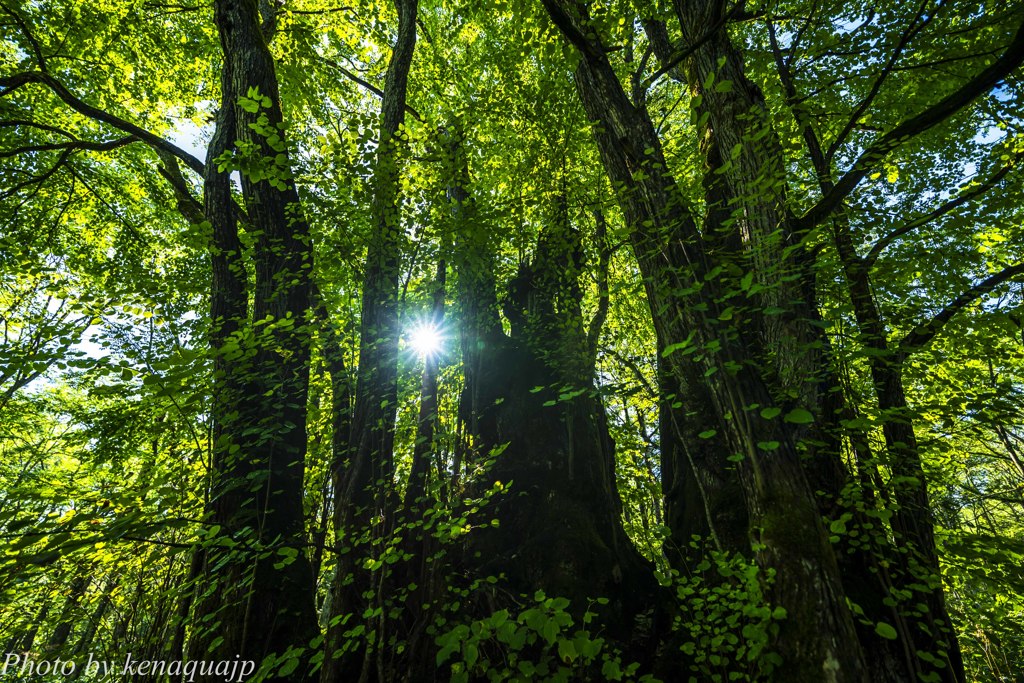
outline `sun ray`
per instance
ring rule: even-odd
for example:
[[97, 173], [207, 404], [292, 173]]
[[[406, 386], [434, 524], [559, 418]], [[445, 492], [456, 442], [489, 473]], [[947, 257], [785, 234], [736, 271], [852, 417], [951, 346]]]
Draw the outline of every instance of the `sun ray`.
[[408, 343], [410, 348], [417, 354], [424, 357], [429, 357], [435, 355], [440, 352], [443, 346], [443, 336], [440, 329], [436, 325], [428, 323], [421, 323], [411, 329], [408, 335]]

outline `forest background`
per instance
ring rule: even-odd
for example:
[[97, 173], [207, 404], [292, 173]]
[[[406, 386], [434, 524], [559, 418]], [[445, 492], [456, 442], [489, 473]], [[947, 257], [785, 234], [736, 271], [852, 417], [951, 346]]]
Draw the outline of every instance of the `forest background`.
[[580, 2], [576, 0], [374, 0], [0, 1], [0, 544], [0, 644], [27, 660], [255, 660], [260, 681], [564, 680], [1021, 681], [1024, 667], [1024, 475], [1021, 186], [1024, 7], [1018, 3], [769, 1]]

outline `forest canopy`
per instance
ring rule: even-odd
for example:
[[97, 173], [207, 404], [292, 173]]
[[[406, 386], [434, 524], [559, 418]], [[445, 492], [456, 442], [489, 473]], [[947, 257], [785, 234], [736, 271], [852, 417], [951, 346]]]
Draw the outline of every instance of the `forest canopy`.
[[1020, 2], [777, 0], [601, 0], [202, 0], [0, 0], [0, 631], [2, 680], [482, 681], [1024, 682], [1024, 106], [1024, 6]]

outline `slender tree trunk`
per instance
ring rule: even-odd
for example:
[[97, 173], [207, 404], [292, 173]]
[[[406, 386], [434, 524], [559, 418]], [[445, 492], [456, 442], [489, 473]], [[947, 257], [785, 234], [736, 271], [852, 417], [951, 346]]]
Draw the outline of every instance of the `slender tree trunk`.
[[397, 495], [394, 491], [394, 427], [397, 403], [398, 295], [403, 234], [401, 225], [400, 168], [401, 127], [405, 118], [407, 85], [416, 39], [417, 0], [396, 0], [399, 34], [388, 65], [382, 101], [380, 134], [374, 171], [372, 215], [373, 232], [368, 247], [362, 299], [359, 359], [352, 426], [352, 441], [348, 445], [341, 476], [343, 486], [336, 501], [339, 511], [335, 530], [344, 545], [336, 575], [331, 618], [324, 646], [325, 654], [321, 677], [323, 683], [347, 680], [367, 681], [382, 675], [372, 668], [371, 655], [374, 649], [365, 643], [355, 650], [342, 653], [344, 614], [361, 615], [368, 604], [363, 595], [379, 578], [363, 568], [366, 555], [380, 548], [371, 539], [385, 537], [390, 531]]
[[168, 660], [176, 659], [181, 660], [185, 659], [186, 630], [198, 588], [201, 584], [199, 582], [202, 576], [204, 553], [201, 548], [195, 548], [192, 552], [187, 577], [181, 588], [176, 612], [173, 623], [174, 628], [173, 635], [167, 650]]
[[[435, 447], [434, 439], [438, 413], [438, 385], [439, 353], [426, 353], [424, 359], [424, 366], [420, 396], [420, 407], [410, 477], [405, 496], [403, 508], [410, 512], [410, 516], [414, 519], [421, 515], [423, 510], [427, 507], [425, 499], [428, 477], [432, 468], [430, 459]], [[439, 259], [435, 279], [431, 314], [425, 323], [435, 330], [441, 330], [444, 320], [445, 281], [447, 268], [445, 259]], [[414, 515], [413, 510], [420, 511], [420, 515]]]
[[106, 610], [110, 609], [114, 594], [118, 587], [117, 579], [110, 577], [103, 588], [103, 592], [91, 613], [83, 631], [75, 647], [75, 654], [84, 654], [88, 652], [101, 622], [106, 614]]
[[34, 615], [31, 621], [21, 624], [23, 631], [17, 632], [6, 641], [5, 652], [30, 652], [34, 646], [40, 628], [44, 623], [49, 613], [50, 605], [50, 600], [44, 600]]
[[[926, 585], [924, 600], [928, 613], [911, 620], [898, 612], [893, 618], [907, 652], [903, 674], [909, 677], [937, 674], [948, 683], [959, 683], [965, 679], [962, 655], [946, 608], [934, 535], [934, 525], [921, 458], [902, 383], [902, 358], [898, 352], [889, 348], [888, 333], [874, 299], [866, 263], [857, 255], [848, 216], [840, 210], [833, 217], [833, 234], [862, 341], [871, 351], [868, 361], [882, 418], [887, 457], [884, 463], [892, 469], [896, 504], [891, 524], [899, 543], [908, 543], [912, 553], [886, 552], [892, 566], [903, 565], [893, 578], [898, 588], [913, 592]], [[833, 174], [815, 130], [799, 105], [795, 83], [778, 47], [774, 27], [770, 25], [769, 30], [781, 82], [788, 102], [801, 129], [808, 154], [814, 166], [822, 192], [825, 196], [834, 189]], [[930, 653], [937, 647], [947, 653], [945, 665], [937, 669], [916, 655], [917, 651]], [[888, 577], [892, 571], [870, 562], [873, 573]], [[893, 666], [887, 666], [874, 677], [890, 676]], [[888, 643], [877, 643], [876, 650], [888, 650]], [[892, 658], [874, 658], [876, 664]], [[936, 637], [941, 632], [943, 641]]]
[[906, 547], [910, 552], [899, 556], [903, 569], [895, 575], [896, 587], [905, 591], [924, 593], [920, 598], [927, 607], [927, 614], [911, 620], [909, 637], [914, 652], [930, 653], [938, 649], [946, 653], [944, 666], [937, 668], [917, 656], [908, 658], [910, 667], [924, 675], [935, 671], [948, 683], [961, 683], [966, 680], [961, 652], [945, 603], [934, 533], [934, 522], [918, 445], [902, 382], [902, 360], [898, 353], [888, 348], [887, 335], [870, 291], [870, 284], [853, 247], [848, 225], [842, 215], [834, 220], [836, 241], [849, 287], [855, 315], [865, 343], [873, 352], [869, 359], [873, 382], [882, 419], [887, 458], [882, 462], [891, 469], [895, 504], [891, 524], [899, 545]]
[[47, 641], [45, 647], [48, 652], [58, 652], [65, 646], [76, 623], [75, 613], [79, 608], [79, 604], [90, 583], [90, 576], [84, 569], [78, 571], [68, 588], [68, 593], [63, 605], [55, 627]]
[[[429, 647], [430, 641], [425, 633], [433, 613], [423, 608], [438, 597], [439, 587], [436, 580], [440, 563], [436, 554], [438, 543], [427, 527], [427, 512], [437, 500], [428, 487], [431, 474], [439, 471], [438, 445], [435, 439], [438, 422], [439, 393], [438, 380], [440, 353], [425, 353], [420, 395], [420, 403], [410, 476], [403, 503], [400, 522], [404, 522], [402, 546], [410, 558], [405, 565], [405, 585], [410, 593], [404, 600], [403, 631], [407, 636], [406, 679], [411, 681], [426, 680], [436, 671], [436, 665]], [[443, 329], [445, 302], [447, 265], [445, 259], [439, 259], [433, 284], [431, 313], [421, 324], [428, 325], [439, 331]]]
[[[77, 657], [84, 657], [91, 653], [99, 659], [98, 653], [93, 653], [92, 648], [97, 632], [113, 601], [113, 595], [119, 585], [119, 580], [111, 575], [107, 580], [100, 598], [89, 618], [74, 648], [74, 652]], [[85, 666], [78, 666], [69, 680], [77, 680], [84, 672]]]

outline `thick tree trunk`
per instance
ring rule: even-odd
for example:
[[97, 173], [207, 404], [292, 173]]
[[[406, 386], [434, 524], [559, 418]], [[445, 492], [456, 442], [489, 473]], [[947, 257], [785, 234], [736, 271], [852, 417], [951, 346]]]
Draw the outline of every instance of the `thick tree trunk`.
[[[872, 658], [873, 677], [878, 680], [895, 680], [897, 676], [912, 677], [938, 675], [948, 683], [965, 681], [964, 666], [958, 643], [945, 604], [934, 534], [934, 525], [921, 458], [902, 383], [902, 357], [889, 347], [888, 334], [873, 295], [866, 262], [856, 253], [848, 216], [840, 209], [833, 218], [833, 234], [862, 341], [871, 351], [868, 361], [882, 418], [887, 457], [885, 463], [892, 471], [896, 506], [891, 523], [898, 545], [908, 544], [910, 553], [898, 552], [886, 539], [872, 534], [888, 562], [880, 563], [865, 557], [849, 569], [847, 581], [860, 586], [871, 582], [869, 573], [875, 575], [885, 593], [890, 595], [895, 587], [912, 593], [924, 586], [925, 614], [910, 619], [898, 609], [884, 610], [883, 601], [862, 590], [858, 592], [870, 616], [878, 619], [889, 618], [899, 632], [904, 658], [893, 657], [891, 643], [879, 641], [877, 633], [861, 634], [866, 644], [873, 639], [872, 650], [887, 655]], [[781, 83], [788, 102], [801, 129], [808, 154], [816, 172], [823, 195], [828, 195], [834, 188], [832, 168], [826, 159], [820, 139], [798, 103], [799, 97], [791, 73], [778, 48], [774, 27], [769, 27], [770, 36]], [[947, 653], [943, 666], [936, 667], [917, 655], [917, 651], [931, 653], [937, 648]], [[862, 463], [862, 467], [875, 467], [874, 463]]]
[[[660, 338], [695, 345], [694, 354], [730, 455], [740, 460], [738, 470], [761, 567], [776, 572], [767, 596], [788, 611], [774, 646], [785, 659], [777, 674], [781, 679], [797, 681], [864, 681], [864, 660], [842, 589], [835, 557], [820, 519], [814, 494], [803, 470], [797, 444], [806, 429], [782, 421], [783, 408], [817, 409], [798, 370], [803, 365], [803, 349], [794, 349], [795, 358], [771, 358], [771, 352], [786, 351], [792, 334], [773, 324], [758, 325], [741, 308], [743, 299], [728, 292], [750, 290], [730, 268], [736, 264], [714, 252], [716, 225], [700, 235], [665, 164], [659, 139], [644, 109], [629, 102], [603, 48], [595, 39], [585, 11], [579, 4], [544, 1], [555, 23], [583, 55], [577, 76], [584, 107], [596, 123], [595, 134], [601, 156], [633, 234], [633, 243]], [[765, 288], [777, 287], [778, 265], [766, 264], [771, 242], [753, 242], [778, 226], [767, 208], [738, 188], [735, 193], [746, 201], [738, 208], [746, 219], [753, 280]], [[678, 351], [668, 356], [669, 368], [686, 390], [694, 362]], [[770, 358], [755, 350], [742, 322], [761, 331]], [[786, 406], [783, 388], [799, 386], [800, 402]], [[779, 408], [771, 418], [760, 411]]]
[[[270, 653], [282, 653], [290, 647], [305, 648], [317, 632], [313, 602], [314, 582], [306, 552], [303, 500], [309, 348], [307, 322], [311, 260], [308, 232], [285, 152], [281, 107], [273, 61], [262, 34], [256, 0], [217, 0], [214, 12], [223, 51], [222, 102], [208, 155], [204, 210], [213, 230], [212, 343], [215, 355], [214, 448], [210, 506], [211, 522], [239, 546], [208, 545], [204, 560], [204, 591], [196, 607], [196, 627], [189, 655], [194, 659], [233, 659], [236, 655], [261, 662]], [[229, 176], [217, 170], [237, 138], [245, 147], [233, 151], [241, 170], [248, 225], [258, 237], [254, 249], [254, 284], [251, 320]], [[304, 680], [304, 665], [285, 679]]]
[[[665, 360], [659, 358], [659, 430], [662, 488], [665, 501], [665, 523], [671, 533], [665, 544], [665, 554], [676, 569], [691, 571], [713, 550], [750, 554], [747, 511], [743, 505], [737, 505], [743, 495], [734, 463], [729, 461], [725, 443], [715, 431], [717, 420], [710, 408], [711, 400], [703, 384], [693, 378], [682, 386], [667, 367]], [[669, 344], [659, 344], [659, 348], [666, 348]]]
[[[729, 461], [727, 448], [722, 435], [716, 433], [717, 419], [710, 407], [712, 403], [699, 365], [691, 364], [686, 381], [681, 384], [673, 376], [667, 361], [659, 356], [659, 385], [662, 398], [660, 407], [659, 424], [662, 446], [662, 478], [666, 501], [666, 522], [671, 532], [668, 554], [670, 558], [681, 552], [692, 561], [701, 561], [709, 540], [715, 549], [747, 554], [750, 550], [746, 509], [735, 504], [742, 496], [735, 464]], [[736, 260], [741, 259], [743, 243], [733, 215], [736, 199], [724, 173], [727, 169], [721, 154], [722, 144], [705, 122], [699, 137], [700, 148], [705, 160], [703, 182], [707, 204], [704, 219], [706, 227], [704, 237], [715, 251]], [[654, 54], [662, 64], [674, 64], [667, 72], [677, 82], [687, 86], [687, 72], [675, 57], [665, 25], [659, 21], [644, 20], [643, 25]], [[695, 535], [704, 539], [704, 547], [695, 550], [687, 546]], [[674, 340], [658, 338], [658, 349], [667, 349]], [[710, 120], [710, 113], [698, 120]]]
[[[469, 544], [482, 560], [475, 572], [483, 576], [505, 574], [513, 591], [528, 593], [540, 588], [550, 594], [570, 598], [575, 609], [585, 609], [588, 598], [609, 597], [617, 617], [607, 624], [617, 638], [625, 640], [634, 628], [632, 618], [652, 605], [655, 591], [650, 567], [638, 554], [622, 528], [611, 460], [614, 446], [608, 434], [603, 409], [593, 395], [593, 385], [568, 385], [525, 345], [514, 339], [486, 350], [479, 397], [497, 404], [485, 419], [480, 446], [483, 453], [500, 451], [480, 485], [484, 490], [497, 481], [509, 484], [508, 493], [500, 495], [495, 506], [481, 513], [499, 520], [499, 526], [477, 529]], [[581, 389], [583, 393], [571, 400], [563, 396]]]
[[562, 205], [552, 223], [542, 231], [532, 262], [523, 265], [509, 289], [504, 308], [512, 327], [511, 336], [501, 335], [490, 294], [495, 288], [487, 283], [487, 258], [456, 256], [461, 309], [479, 313], [476, 323], [464, 329], [467, 392], [463, 396], [463, 411], [474, 418], [474, 444], [478, 464], [490, 463], [475, 487], [480, 492], [501, 481], [510, 487], [480, 513], [482, 522], [496, 517], [499, 526], [476, 528], [469, 538], [467, 560], [475, 575], [505, 575], [509, 589], [527, 594], [539, 590], [569, 599], [574, 610], [581, 614], [592, 597], [610, 598], [605, 613], [607, 632], [618, 641], [637, 648], [648, 647], [650, 633], [636, 626], [635, 618], [654, 604], [657, 590], [649, 565], [636, 551], [621, 525], [621, 506], [614, 480], [614, 445], [608, 431], [605, 413], [594, 386], [587, 334], [583, 328], [578, 280], [582, 255], [579, 234], [568, 225]]

